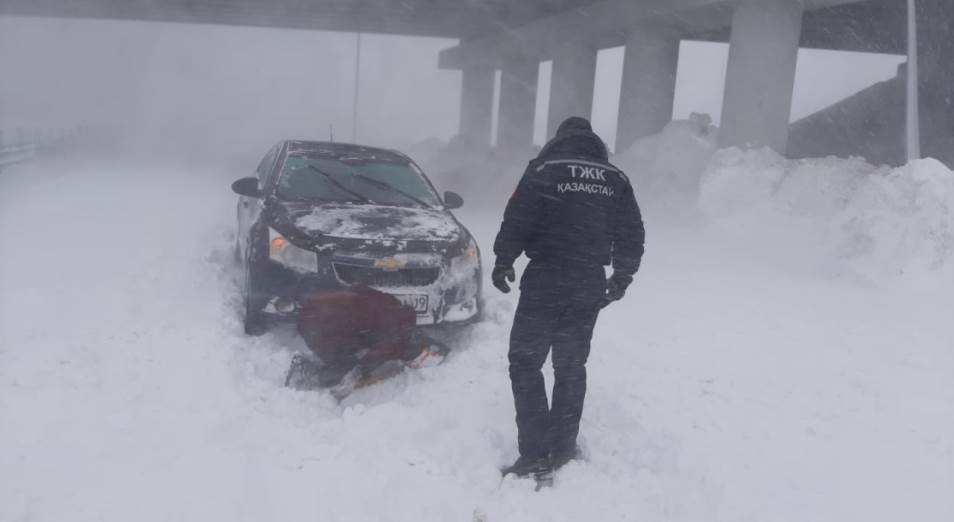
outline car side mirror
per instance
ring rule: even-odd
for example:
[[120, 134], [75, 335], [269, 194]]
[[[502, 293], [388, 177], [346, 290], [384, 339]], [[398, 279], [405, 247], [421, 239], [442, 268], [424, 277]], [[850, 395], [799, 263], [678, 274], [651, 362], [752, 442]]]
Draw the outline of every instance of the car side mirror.
[[254, 198], [261, 198], [261, 193], [258, 187], [258, 180], [254, 177], [247, 177], [235, 181], [231, 186], [232, 190], [236, 193], [243, 196]]
[[463, 198], [458, 194], [454, 192], [448, 191], [444, 195], [444, 199], [445, 207], [450, 210], [461, 208], [464, 204]]

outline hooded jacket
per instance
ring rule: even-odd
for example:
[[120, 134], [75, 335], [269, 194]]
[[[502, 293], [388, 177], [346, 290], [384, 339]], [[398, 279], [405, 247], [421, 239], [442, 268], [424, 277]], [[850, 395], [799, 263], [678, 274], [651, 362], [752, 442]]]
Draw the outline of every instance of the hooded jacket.
[[494, 246], [496, 265], [510, 267], [523, 252], [533, 261], [562, 265], [599, 266], [612, 265], [615, 275], [630, 276], [638, 270], [644, 250], [645, 231], [640, 211], [630, 181], [622, 171], [608, 162], [608, 153], [605, 144], [592, 130], [588, 121], [582, 118], [569, 118], [560, 125], [556, 135], [529, 164], [506, 208], [503, 221]]

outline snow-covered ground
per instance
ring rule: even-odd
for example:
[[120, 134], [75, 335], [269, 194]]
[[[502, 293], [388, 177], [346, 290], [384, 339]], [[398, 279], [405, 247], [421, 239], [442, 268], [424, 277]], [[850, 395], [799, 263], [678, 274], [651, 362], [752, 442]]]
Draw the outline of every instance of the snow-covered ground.
[[[487, 290], [491, 320], [474, 328], [449, 363], [361, 390], [340, 405], [324, 394], [289, 391], [281, 386], [292, 352], [301, 347], [288, 329], [249, 339], [241, 334], [230, 247], [235, 201], [227, 186], [235, 175], [207, 169], [79, 165], [51, 162], [17, 167], [0, 176], [0, 521], [509, 521], [558, 520], [879, 522], [954, 521], [954, 283], [941, 271], [929, 285], [869, 270], [829, 269], [809, 240], [780, 248], [757, 234], [727, 234], [727, 216], [710, 196], [705, 207], [717, 214], [704, 227], [669, 225], [648, 210], [649, 242], [644, 266], [625, 301], [605, 311], [595, 336], [582, 441], [589, 459], [560, 471], [554, 488], [535, 493], [529, 481], [500, 480], [497, 468], [515, 457], [515, 430], [506, 364], [507, 336], [516, 298]], [[459, 215], [475, 231], [487, 257], [499, 214], [465, 207]], [[722, 157], [703, 193], [731, 186], [732, 166], [754, 160]], [[788, 232], [784, 220], [772, 220], [781, 237]], [[896, 230], [885, 217], [874, 230]]]

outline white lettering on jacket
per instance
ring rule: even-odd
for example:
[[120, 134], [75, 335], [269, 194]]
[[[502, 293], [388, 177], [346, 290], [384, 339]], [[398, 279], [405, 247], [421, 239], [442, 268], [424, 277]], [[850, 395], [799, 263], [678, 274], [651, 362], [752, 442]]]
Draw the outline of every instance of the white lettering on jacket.
[[570, 169], [573, 178], [586, 179], [600, 181], [606, 181], [605, 175], [606, 169], [594, 167], [578, 165], [567, 165]]
[[615, 194], [613, 188], [599, 184], [593, 183], [567, 182], [569, 183], [560, 183], [556, 186], [559, 193], [576, 192], [580, 192], [599, 195], [607, 197], [611, 197]]

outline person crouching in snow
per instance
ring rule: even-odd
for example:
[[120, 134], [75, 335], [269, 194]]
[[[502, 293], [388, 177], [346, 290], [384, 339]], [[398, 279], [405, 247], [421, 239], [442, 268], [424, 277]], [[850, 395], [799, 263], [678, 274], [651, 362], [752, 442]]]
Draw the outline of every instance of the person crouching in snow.
[[[407, 365], [422, 366], [426, 358], [441, 359], [446, 353], [446, 348], [416, 333], [416, 312], [392, 296], [362, 285], [347, 288], [331, 289], [313, 293], [304, 299], [298, 322], [298, 332], [318, 361], [298, 357], [294, 360], [285, 384], [298, 388], [335, 388], [336, 395], [345, 396], [355, 387], [371, 383], [399, 372]], [[378, 371], [390, 364], [385, 371]]]

